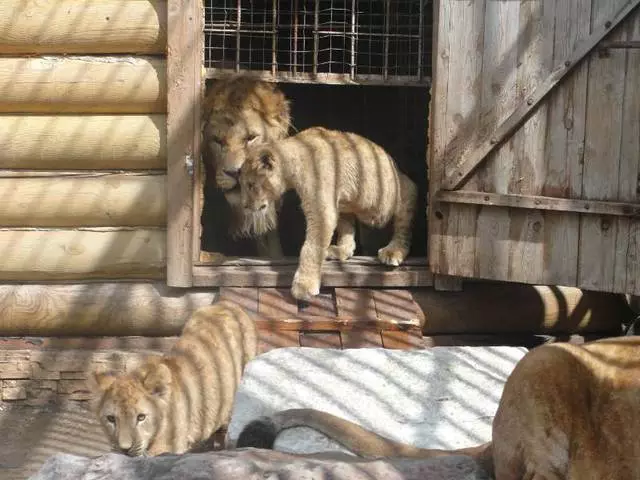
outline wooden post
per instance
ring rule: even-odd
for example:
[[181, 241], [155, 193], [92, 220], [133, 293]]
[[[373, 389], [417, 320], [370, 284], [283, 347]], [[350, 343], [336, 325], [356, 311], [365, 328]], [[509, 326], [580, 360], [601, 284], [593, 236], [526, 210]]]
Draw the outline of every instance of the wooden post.
[[168, 90], [167, 112], [168, 159], [167, 164], [168, 174], [167, 284], [171, 286], [188, 287], [192, 285], [193, 188], [193, 171], [196, 157], [199, 153], [200, 121], [202, 83], [203, 29], [203, 19], [202, 6], [199, 0], [168, 0], [167, 86]]

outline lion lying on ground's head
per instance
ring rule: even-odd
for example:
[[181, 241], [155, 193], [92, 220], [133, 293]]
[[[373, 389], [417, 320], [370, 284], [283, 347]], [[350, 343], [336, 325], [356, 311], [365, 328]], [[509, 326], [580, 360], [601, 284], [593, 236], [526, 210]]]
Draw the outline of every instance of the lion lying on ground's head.
[[246, 148], [286, 137], [290, 126], [290, 106], [283, 93], [273, 84], [243, 75], [236, 75], [216, 81], [207, 93], [204, 105], [204, 118], [202, 151], [208, 177], [214, 181], [216, 186], [225, 192], [225, 197], [231, 206], [234, 213], [234, 219], [230, 229], [231, 236], [261, 236], [273, 230], [277, 225], [277, 205], [273, 205], [265, 211], [255, 214], [246, 215], [239, 202], [238, 179], [242, 156], [235, 153]]
[[[315, 127], [288, 138], [235, 153], [236, 163], [242, 165], [240, 180], [243, 207], [251, 212], [267, 211], [288, 189], [294, 189], [299, 196], [306, 221], [306, 237], [300, 253], [299, 265], [293, 280], [292, 293], [295, 298], [305, 300], [319, 293], [322, 262], [325, 257], [346, 260], [355, 253], [355, 218], [372, 227], [382, 227], [393, 220], [394, 233], [390, 243], [378, 251], [378, 258], [384, 264], [396, 266], [403, 262], [410, 249], [412, 223], [416, 207], [417, 189], [412, 180], [397, 169], [396, 163], [382, 147], [359, 135]], [[337, 245], [330, 246], [333, 232], [337, 230]]]
[[139, 367], [130, 373], [118, 376], [110, 372], [94, 372], [89, 375], [89, 386], [94, 394], [94, 406], [98, 418], [114, 448], [130, 456], [153, 455], [164, 453], [183, 453], [207, 441], [215, 431], [228, 423], [236, 390], [245, 364], [256, 355], [257, 347], [257, 335], [253, 321], [244, 310], [232, 303], [224, 301], [197, 310], [187, 322], [178, 341], [167, 355], [150, 357]]
[[507, 380], [493, 424], [492, 442], [481, 446], [451, 451], [422, 449], [389, 440], [348, 421], [320, 411], [309, 409], [286, 410], [271, 417], [262, 418], [248, 424], [239, 436], [237, 447], [272, 448], [279, 431], [298, 426], [312, 427], [339, 442], [362, 457], [405, 457], [424, 458], [456, 454], [473, 456], [498, 480], [640, 479], [640, 443], [637, 438], [640, 427], [640, 336], [600, 340], [580, 346], [563, 343], [546, 345], [532, 350], [520, 361]]

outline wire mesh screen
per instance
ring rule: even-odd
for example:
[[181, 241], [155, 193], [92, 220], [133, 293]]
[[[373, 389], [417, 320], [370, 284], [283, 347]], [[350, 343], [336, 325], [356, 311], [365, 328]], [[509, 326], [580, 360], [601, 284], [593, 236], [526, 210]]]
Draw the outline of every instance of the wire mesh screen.
[[254, 71], [279, 80], [337, 83], [348, 82], [382, 84], [424, 84], [428, 82], [430, 71], [432, 16], [430, 0], [205, 0], [205, 66], [211, 76], [230, 71]]

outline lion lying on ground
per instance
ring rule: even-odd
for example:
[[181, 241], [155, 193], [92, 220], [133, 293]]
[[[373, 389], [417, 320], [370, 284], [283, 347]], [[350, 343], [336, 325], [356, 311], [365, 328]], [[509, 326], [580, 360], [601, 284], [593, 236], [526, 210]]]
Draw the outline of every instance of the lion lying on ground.
[[198, 309], [188, 320], [179, 339], [170, 352], [163, 356], [151, 356], [131, 373], [120, 375], [109, 372], [94, 372], [89, 375], [89, 387], [94, 395], [94, 408], [100, 423], [115, 449], [130, 456], [153, 455], [164, 453], [184, 453], [207, 441], [220, 427], [228, 424], [235, 393], [245, 366], [257, 353], [257, 332], [253, 321], [244, 310], [230, 302], [224, 301]]
[[[237, 153], [243, 157], [235, 162], [242, 165], [240, 177], [242, 203], [245, 209], [254, 214], [271, 209], [287, 190], [294, 189], [299, 196], [306, 221], [306, 237], [300, 252], [299, 265], [294, 277], [291, 290], [294, 297], [300, 300], [306, 300], [319, 293], [322, 263], [326, 257], [345, 261], [355, 252], [355, 218], [372, 227], [383, 227], [393, 219], [394, 232], [390, 243], [378, 251], [378, 258], [384, 264], [396, 266], [403, 262], [410, 249], [411, 231], [417, 198], [417, 188], [409, 178], [398, 170], [394, 160], [382, 147], [359, 135], [314, 127], [282, 140], [253, 148]], [[330, 247], [333, 232], [337, 230], [337, 244]]]
[[623, 480], [640, 478], [640, 357], [640, 336], [605, 339], [580, 346], [563, 343], [545, 345], [532, 350], [518, 363], [506, 383], [493, 424], [492, 442], [476, 447], [451, 451], [423, 449], [391, 441], [353, 423], [326, 413], [310, 409], [296, 409], [283, 411], [271, 417], [262, 418], [248, 424], [238, 438], [237, 447], [272, 448], [279, 431], [298, 426], [306, 426], [316, 429], [363, 457], [405, 457], [424, 458], [456, 454], [473, 456], [497, 480], [561, 480], [566, 479]]
[[236, 162], [242, 157], [234, 153], [249, 147], [284, 138], [288, 135], [290, 123], [290, 106], [284, 95], [275, 84], [266, 82], [244, 75], [234, 75], [216, 81], [207, 93], [204, 103], [204, 120], [202, 154], [208, 176], [213, 177], [216, 186], [224, 191], [224, 195], [231, 208], [232, 218], [229, 232], [233, 238], [248, 237], [256, 237], [259, 256], [282, 257], [282, 252], [277, 230], [277, 216], [278, 204], [271, 204], [268, 209], [257, 214], [245, 212], [241, 205], [238, 184], [238, 177], [241, 164]]

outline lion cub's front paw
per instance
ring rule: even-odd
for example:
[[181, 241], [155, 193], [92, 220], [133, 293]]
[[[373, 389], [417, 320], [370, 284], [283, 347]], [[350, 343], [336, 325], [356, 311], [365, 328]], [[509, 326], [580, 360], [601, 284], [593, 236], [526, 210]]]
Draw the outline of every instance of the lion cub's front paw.
[[328, 247], [327, 252], [326, 259], [332, 259], [341, 261], [345, 261], [352, 257], [355, 251], [355, 242], [353, 246], [349, 245], [332, 245]]
[[320, 280], [307, 275], [301, 275], [297, 271], [292, 282], [291, 292], [294, 298], [301, 301], [309, 301], [314, 296], [318, 295], [320, 291]]
[[399, 266], [403, 262], [406, 257], [407, 253], [408, 253], [406, 249], [393, 246], [387, 246], [378, 250], [378, 258], [380, 262], [386, 265], [395, 266]]

